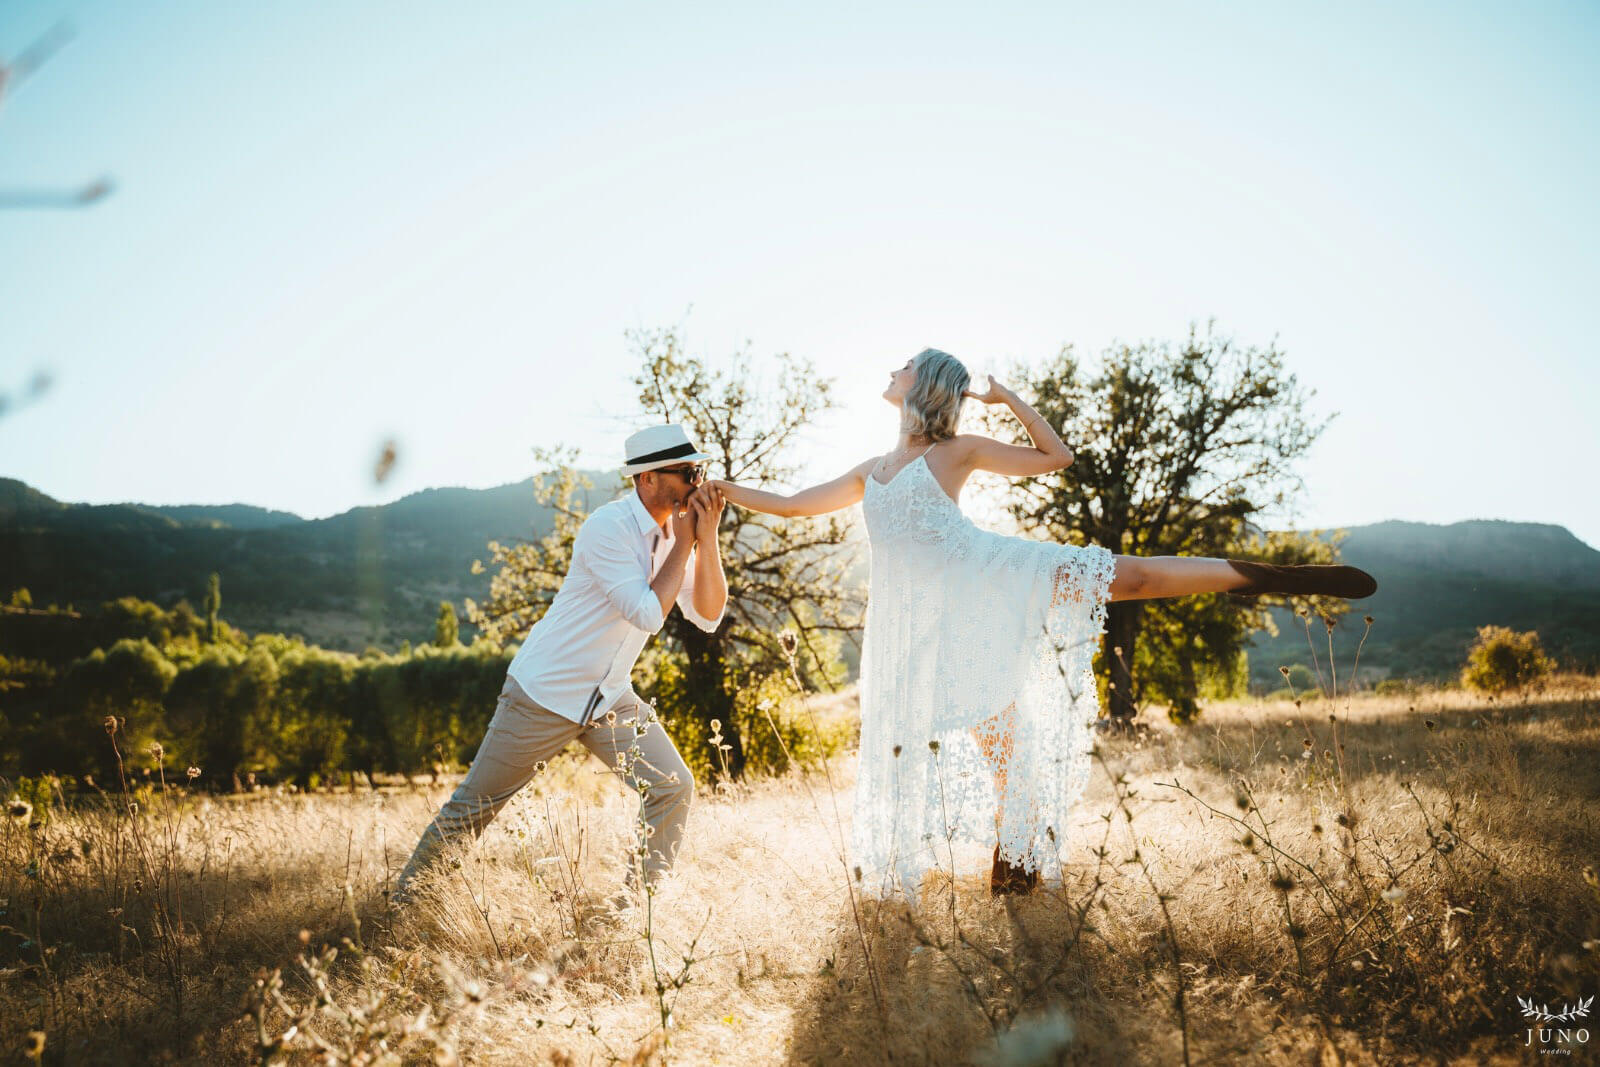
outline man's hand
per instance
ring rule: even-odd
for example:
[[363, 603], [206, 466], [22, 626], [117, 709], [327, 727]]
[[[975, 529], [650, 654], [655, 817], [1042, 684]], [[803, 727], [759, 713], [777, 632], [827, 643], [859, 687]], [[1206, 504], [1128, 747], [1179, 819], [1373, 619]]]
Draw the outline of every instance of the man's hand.
[[681, 543], [687, 544], [686, 539], [693, 537], [695, 532], [696, 514], [694, 499], [692, 495], [685, 503], [681, 512], [675, 507], [669, 519], [674, 539]]
[[708, 484], [696, 489], [689, 499], [694, 508], [696, 539], [703, 543], [714, 544], [725, 501], [719, 489], [713, 485]]

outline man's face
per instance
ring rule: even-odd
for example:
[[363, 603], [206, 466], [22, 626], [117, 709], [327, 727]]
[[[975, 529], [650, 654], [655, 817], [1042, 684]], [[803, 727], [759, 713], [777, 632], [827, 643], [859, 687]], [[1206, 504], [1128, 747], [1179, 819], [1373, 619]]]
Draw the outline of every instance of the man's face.
[[687, 471], [691, 464], [678, 464], [671, 468], [659, 469], [645, 473], [642, 477], [647, 486], [651, 486], [654, 499], [659, 506], [667, 506], [676, 511], [682, 510], [687, 500], [697, 486]]

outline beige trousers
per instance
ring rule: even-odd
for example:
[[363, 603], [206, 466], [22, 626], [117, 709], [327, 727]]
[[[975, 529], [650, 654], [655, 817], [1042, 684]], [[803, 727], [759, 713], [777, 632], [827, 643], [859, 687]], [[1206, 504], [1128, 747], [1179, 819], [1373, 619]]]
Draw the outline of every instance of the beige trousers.
[[[585, 727], [536, 703], [513, 678], [508, 676], [483, 741], [466, 775], [423, 834], [397, 882], [395, 897], [405, 901], [412, 879], [435, 860], [443, 847], [466, 833], [478, 837], [503, 806], [533, 777], [537, 770], [576, 738], [620, 776], [630, 791], [639, 793], [648, 846], [642, 867], [652, 886], [673, 862], [681, 840], [693, 794], [693, 777], [660, 722], [649, 719], [651, 708], [629, 691], [607, 712]], [[629, 865], [627, 883], [635, 886], [637, 861]]]

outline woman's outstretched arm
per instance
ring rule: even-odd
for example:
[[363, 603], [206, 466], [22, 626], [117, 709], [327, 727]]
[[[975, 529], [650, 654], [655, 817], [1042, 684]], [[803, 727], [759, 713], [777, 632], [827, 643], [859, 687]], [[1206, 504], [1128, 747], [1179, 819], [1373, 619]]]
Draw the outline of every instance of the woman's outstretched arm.
[[985, 404], [1006, 404], [1022, 423], [1033, 447], [1007, 444], [981, 435], [963, 435], [958, 439], [967, 445], [965, 460], [969, 469], [980, 469], [1010, 476], [1022, 476], [1043, 474], [1070, 466], [1075, 457], [1072, 451], [1062, 440], [1053, 427], [1025, 401], [1007, 387], [991, 378], [989, 391], [981, 395], [969, 391], [964, 394]]
[[726, 500], [744, 508], [783, 517], [816, 515], [839, 510], [861, 500], [864, 492], [864, 480], [877, 457], [865, 461], [838, 478], [788, 495], [753, 489], [729, 481], [715, 480], [708, 483], [719, 489]]

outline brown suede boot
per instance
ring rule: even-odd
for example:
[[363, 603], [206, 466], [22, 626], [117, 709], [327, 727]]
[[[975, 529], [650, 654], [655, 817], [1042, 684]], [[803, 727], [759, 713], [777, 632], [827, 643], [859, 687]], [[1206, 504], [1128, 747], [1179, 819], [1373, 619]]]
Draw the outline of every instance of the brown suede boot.
[[1264, 594], [1319, 595], [1356, 599], [1371, 596], [1377, 590], [1377, 583], [1371, 575], [1357, 568], [1343, 565], [1276, 565], [1236, 560], [1227, 560], [1232, 567], [1251, 581], [1249, 585], [1228, 591], [1229, 596], [1246, 599]]
[[996, 896], [1004, 894], [1029, 894], [1038, 886], [1038, 871], [1031, 871], [1001, 860], [998, 844], [994, 853], [994, 860], [991, 875], [991, 895]]

